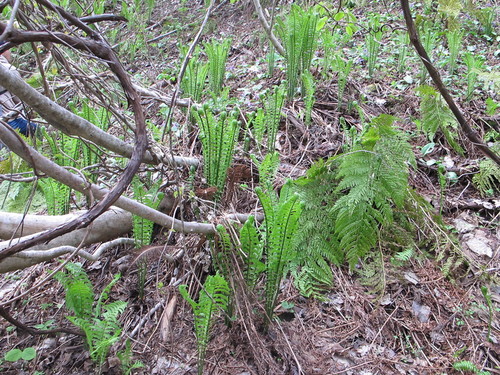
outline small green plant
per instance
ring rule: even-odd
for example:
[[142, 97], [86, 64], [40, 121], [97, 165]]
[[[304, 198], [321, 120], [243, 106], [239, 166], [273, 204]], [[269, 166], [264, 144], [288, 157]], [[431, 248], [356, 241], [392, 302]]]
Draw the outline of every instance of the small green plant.
[[[133, 191], [135, 200], [151, 208], [156, 209], [161, 201], [164, 194], [158, 191], [161, 184], [161, 179], [152, 184], [150, 188], [146, 188], [146, 185], [137, 177], [135, 177], [131, 184]], [[137, 249], [144, 246], [150, 245], [152, 240], [152, 235], [154, 223], [150, 220], [144, 219], [136, 215], [133, 215], [133, 233]]]
[[280, 121], [282, 115], [281, 112], [284, 104], [285, 98], [285, 89], [281, 86], [275, 86], [272, 92], [267, 95], [264, 106], [264, 128], [267, 133], [267, 148], [269, 152], [275, 149], [275, 145], [277, 133], [279, 127]]
[[205, 43], [204, 46], [205, 51], [208, 57], [208, 68], [209, 84], [210, 90], [214, 96], [218, 96], [222, 88], [226, 70], [226, 63], [231, 43], [231, 39], [227, 39], [221, 42], [213, 41], [210, 43]]
[[240, 230], [240, 237], [241, 249], [245, 257], [245, 261], [246, 267], [244, 273], [246, 284], [250, 291], [254, 289], [258, 276], [264, 271], [265, 267], [264, 263], [262, 261], [263, 245], [260, 239], [258, 230], [257, 230], [254, 217], [250, 216]]
[[336, 177], [340, 181], [335, 191], [343, 194], [336, 202], [333, 208], [335, 218], [334, 229], [349, 266], [353, 269], [359, 259], [368, 253], [375, 245], [379, 237], [380, 227], [392, 223], [394, 216], [393, 207], [402, 208], [408, 195], [408, 183], [409, 165], [414, 165], [414, 156], [405, 135], [391, 126], [396, 118], [386, 115], [380, 115], [372, 121], [369, 128], [352, 151], [342, 156]]
[[[181, 83], [181, 88], [184, 95], [191, 98], [195, 103], [199, 103], [201, 100], [203, 91], [205, 87], [209, 67], [208, 63], [204, 63], [200, 57], [201, 53], [199, 48], [196, 48], [192, 56], [187, 65], [185, 73]], [[184, 57], [187, 52], [188, 48], [184, 46], [181, 50], [181, 55]]]
[[463, 31], [456, 29], [458, 30], [449, 31], [446, 33], [447, 43], [448, 41], [449, 56], [448, 60], [449, 74], [453, 74], [457, 66], [458, 57], [462, 43]]
[[347, 80], [352, 68], [353, 64], [353, 60], [346, 60], [340, 55], [336, 55], [333, 61], [333, 67], [337, 74], [337, 82], [338, 104], [338, 108], [340, 109], [343, 102], [343, 98], [345, 90], [347, 84]]
[[203, 107], [198, 109], [193, 109], [193, 114], [200, 127], [200, 137], [204, 159], [204, 173], [208, 184], [217, 188], [216, 198], [220, 198], [224, 189], [227, 175], [227, 170], [231, 164], [235, 145], [239, 132], [240, 126], [237, 120], [239, 113], [233, 112], [229, 114], [225, 111], [221, 112], [218, 116], [214, 115], [212, 111], [208, 105], [203, 105]]
[[422, 131], [428, 136], [431, 141], [433, 140], [438, 130], [440, 130], [448, 143], [455, 151], [461, 155], [463, 155], [464, 151], [455, 138], [456, 136], [458, 124], [455, 118], [439, 92], [431, 86], [424, 85], [417, 88], [417, 91], [421, 98], [420, 108], [421, 114], [421, 121], [417, 124]]
[[484, 61], [482, 57], [474, 55], [470, 52], [467, 52], [464, 57], [464, 61], [467, 67], [467, 83], [466, 100], [470, 100], [475, 89], [476, 85], [478, 76], [484, 65]]
[[288, 98], [291, 99], [295, 94], [303, 72], [310, 70], [312, 60], [318, 41], [318, 33], [322, 26], [319, 22], [319, 17], [314, 8], [303, 10], [298, 4], [292, 4], [289, 15], [285, 19], [277, 18], [278, 32], [283, 42], [285, 50], [286, 70], [286, 74], [288, 86]]
[[398, 33], [397, 44], [399, 47], [397, 65], [397, 71], [401, 73], [407, 70], [407, 62], [409, 53], [409, 49], [408, 47], [410, 43], [409, 34], [405, 31], [403, 32]]
[[310, 71], [307, 71], [302, 74], [302, 84], [304, 96], [305, 114], [304, 124], [308, 127], [311, 123], [311, 116], [314, 103], [315, 102], [314, 97], [316, 87], [315, 85], [314, 78]]
[[44, 195], [47, 207], [47, 211], [49, 215], [64, 215], [69, 213], [70, 207], [71, 189], [66, 185], [51, 178], [40, 179], [38, 183]]
[[273, 204], [273, 200], [271, 196], [274, 192], [266, 193], [261, 187], [256, 188], [256, 192], [263, 207], [265, 219], [264, 252], [266, 256], [265, 270], [266, 276], [265, 297], [266, 295], [265, 308], [269, 320], [271, 320], [276, 302], [280, 284], [285, 270], [290, 264], [294, 256], [291, 245], [303, 207], [303, 203], [299, 200], [299, 196], [291, 192], [290, 184], [285, 184], [281, 190], [280, 196], [277, 205]]
[[366, 35], [365, 39], [365, 43], [367, 48], [368, 54], [367, 58], [368, 64], [368, 73], [370, 78], [372, 78], [376, 65], [377, 60], [380, 50], [381, 45], [381, 41], [383, 34], [378, 14], [372, 14], [370, 17], [368, 27], [369, 25], [370, 32]]
[[186, 285], [179, 285], [179, 291], [181, 295], [191, 306], [193, 310], [195, 323], [195, 332], [197, 340], [198, 356], [198, 375], [202, 375], [205, 362], [205, 355], [210, 335], [210, 331], [214, 321], [215, 315], [218, 311], [224, 311], [227, 309], [230, 292], [230, 290], [226, 280], [218, 274], [208, 276], [200, 292], [198, 302], [195, 302], [189, 295]]
[[66, 308], [76, 314], [66, 318], [84, 332], [91, 359], [98, 365], [100, 369], [104, 362], [112, 345], [118, 341], [122, 330], [118, 317], [126, 308], [127, 302], [121, 301], [117, 301], [106, 303], [111, 289], [120, 278], [119, 274], [115, 275], [113, 279], [103, 290], [94, 306], [94, 294], [92, 286], [87, 274], [80, 265], [73, 263], [66, 264], [66, 272], [59, 272], [54, 276], [64, 287], [66, 294]]
[[493, 305], [492, 298], [491, 294], [486, 286], [482, 286], [481, 288], [481, 292], [485, 300], [488, 310], [488, 331], [487, 338], [490, 342], [491, 340], [491, 334], [492, 322], [494, 314], [494, 310]]
[[486, 371], [483, 371], [479, 370], [477, 366], [473, 363], [469, 361], [465, 360], [463, 361], [456, 362], [452, 365], [454, 369], [460, 371], [470, 372], [477, 375], [490, 375], [490, 372]]
[[132, 363], [132, 352], [130, 340], [126, 341], [125, 349], [121, 351], [117, 352], [117, 357], [120, 359], [122, 372], [124, 375], [128, 375], [132, 374], [132, 371], [136, 369], [145, 367], [141, 361], [136, 361]]
[[473, 176], [472, 180], [474, 184], [483, 196], [493, 196], [496, 192], [500, 191], [500, 167], [493, 161], [489, 159], [485, 159], [479, 162], [479, 172]]
[[10, 362], [16, 362], [22, 359], [22, 360], [29, 361], [33, 360], [36, 356], [36, 349], [32, 347], [28, 347], [23, 350], [17, 348], [9, 350], [10, 351], [6, 352], [4, 356], [4, 360]]

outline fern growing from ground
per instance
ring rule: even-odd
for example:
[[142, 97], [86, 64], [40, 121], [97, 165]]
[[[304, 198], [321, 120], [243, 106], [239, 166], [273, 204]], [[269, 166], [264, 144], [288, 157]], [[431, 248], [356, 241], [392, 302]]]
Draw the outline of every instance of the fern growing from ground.
[[288, 87], [288, 97], [290, 100], [294, 96], [303, 72], [310, 70], [312, 60], [318, 41], [318, 27], [319, 17], [314, 9], [303, 10], [299, 5], [293, 4], [290, 13], [285, 20], [278, 19], [278, 32], [283, 42], [285, 50], [286, 68], [286, 72]]
[[205, 51], [208, 57], [208, 73], [210, 90], [214, 96], [218, 96], [222, 88], [226, 69], [226, 63], [231, 43], [231, 39], [227, 39], [221, 42], [213, 41], [210, 43], [205, 43], [204, 46]]
[[208, 105], [204, 105], [201, 109], [193, 109], [193, 113], [196, 120], [200, 127], [200, 137], [204, 159], [204, 172], [208, 185], [217, 187], [217, 191], [216, 195], [217, 199], [221, 197], [225, 184], [227, 175], [227, 171], [233, 159], [233, 154], [235, 145], [239, 132], [240, 126], [237, 120], [238, 113], [233, 113], [229, 114], [224, 111], [217, 116], [214, 115]]
[[[483, 196], [494, 196], [496, 192], [500, 191], [500, 168], [495, 162], [490, 159], [486, 159], [479, 162], [479, 172], [475, 174], [472, 180], [474, 184]], [[500, 148], [498, 146], [495, 150]]]
[[115, 275], [113, 279], [104, 289], [100, 295], [94, 307], [93, 308], [94, 295], [91, 282], [82, 267], [76, 264], [70, 263], [66, 265], [67, 273], [61, 272], [57, 273], [55, 277], [65, 288], [66, 296], [66, 307], [76, 315], [68, 316], [67, 319], [84, 332], [91, 359], [98, 365], [100, 369], [105, 360], [112, 345], [119, 340], [122, 329], [118, 317], [126, 308], [127, 302], [121, 301], [117, 301], [106, 303], [110, 289], [120, 278], [119, 274]]
[[273, 313], [281, 280], [284, 275], [285, 267], [288, 267], [294, 255], [291, 250], [292, 241], [297, 229], [298, 221], [304, 204], [299, 200], [299, 196], [291, 192], [288, 185], [284, 185], [281, 191], [280, 198], [277, 205], [273, 204], [269, 193], [265, 193], [260, 187], [256, 188], [256, 192], [263, 207], [265, 216], [266, 232], [265, 237], [264, 252], [266, 256], [266, 283], [265, 292], [266, 298], [265, 307], [268, 318], [272, 318]]
[[204, 366], [206, 351], [209, 339], [210, 332], [214, 319], [214, 314], [220, 311], [225, 311], [228, 305], [230, 290], [226, 280], [218, 274], [212, 276], [208, 276], [200, 292], [198, 302], [195, 302], [189, 295], [186, 285], [179, 285], [179, 291], [181, 295], [191, 306], [193, 310], [195, 323], [195, 332], [197, 340], [198, 354], [198, 374], [202, 375]]
[[[203, 62], [200, 57], [200, 49], [196, 48], [186, 67], [186, 70], [183, 78], [181, 82], [181, 88], [184, 95], [191, 98], [196, 103], [200, 103], [202, 95], [205, 86], [208, 73], [208, 63]], [[185, 47], [181, 49], [181, 53], [184, 57], [189, 48]]]
[[461, 155], [463, 155], [464, 151], [457, 141], [456, 138], [458, 125], [451, 111], [442, 98], [441, 94], [435, 89], [429, 86], [423, 85], [418, 88], [417, 91], [421, 97], [420, 109], [421, 113], [421, 120], [419, 124], [420, 129], [428, 136], [430, 140], [433, 140], [439, 129], [448, 143], [455, 151]]
[[414, 156], [404, 134], [391, 127], [396, 118], [386, 115], [381, 115], [372, 121], [369, 129], [363, 136], [360, 143], [350, 152], [342, 156], [338, 170], [337, 177], [340, 181], [335, 191], [344, 193], [336, 202], [333, 209], [335, 216], [335, 234], [340, 241], [340, 245], [351, 268], [355, 266], [359, 258], [367, 254], [375, 245], [379, 237], [379, 229], [381, 225], [385, 225], [393, 221], [393, 206], [402, 208], [408, 193], [408, 181], [409, 165], [414, 163]]

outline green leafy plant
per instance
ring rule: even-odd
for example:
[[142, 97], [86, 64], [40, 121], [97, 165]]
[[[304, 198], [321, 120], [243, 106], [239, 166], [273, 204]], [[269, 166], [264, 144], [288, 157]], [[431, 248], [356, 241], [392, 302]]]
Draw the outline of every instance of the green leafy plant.
[[368, 64], [368, 73], [370, 78], [372, 77], [375, 69], [377, 60], [380, 50], [381, 45], [381, 41], [383, 33], [378, 14], [372, 14], [370, 16], [368, 24], [370, 31], [365, 38], [365, 43], [367, 48], [368, 54], [367, 58]]
[[240, 230], [240, 237], [241, 249], [245, 257], [245, 261], [246, 267], [244, 273], [246, 284], [250, 291], [254, 289], [258, 276], [264, 271], [265, 267], [264, 263], [262, 261], [263, 249], [263, 245], [260, 239], [259, 233], [256, 227], [254, 216], [250, 216]]
[[333, 275], [329, 264], [341, 265], [343, 261], [344, 256], [338, 245], [338, 240], [335, 234], [333, 225], [335, 218], [333, 207], [339, 195], [334, 192], [334, 188], [338, 183], [335, 174], [325, 161], [321, 160], [311, 166], [304, 177], [297, 179], [293, 184], [293, 189], [300, 197], [304, 204], [297, 231], [293, 239], [292, 250], [296, 255], [291, 268], [296, 287], [303, 296], [310, 297], [319, 297], [321, 292], [332, 286]]
[[477, 375], [490, 375], [490, 372], [486, 371], [482, 371], [478, 369], [478, 367], [473, 363], [469, 361], [465, 360], [463, 361], [456, 362], [452, 365], [455, 370], [462, 371], [470, 372]]
[[334, 69], [337, 73], [337, 82], [338, 104], [338, 108], [341, 108], [343, 102], [343, 98], [345, 90], [347, 84], [347, 80], [352, 68], [353, 64], [353, 60], [346, 60], [340, 55], [335, 55], [333, 61], [333, 65]]
[[22, 359], [22, 360], [29, 361], [33, 360], [36, 356], [36, 349], [32, 347], [28, 347], [23, 350], [17, 348], [9, 350], [9, 351], [5, 353], [4, 357], [5, 361], [12, 362], [16, 362]]
[[398, 72], [402, 73], [403, 72], [407, 69], [407, 62], [409, 53], [409, 49], [408, 47], [410, 43], [409, 35], [406, 31], [396, 34], [398, 35], [397, 42], [396, 42], [399, 47], [397, 64], [397, 68]]
[[193, 114], [200, 127], [200, 137], [204, 159], [204, 172], [208, 185], [217, 187], [216, 197], [221, 197], [223, 192], [227, 175], [227, 170], [232, 162], [234, 149], [239, 132], [240, 126], [237, 120], [238, 114], [234, 112], [228, 115], [226, 111], [221, 112], [218, 116], [215, 116], [208, 105], [204, 105], [201, 109], [193, 109]]
[[476, 84], [478, 76], [484, 65], [484, 60], [479, 56], [474, 55], [470, 52], [466, 52], [464, 56], [464, 61], [467, 67], [467, 83], [466, 100], [470, 100], [475, 89]]
[[264, 128], [267, 133], [267, 149], [270, 151], [275, 149], [275, 145], [277, 133], [279, 127], [280, 121], [282, 115], [281, 112], [284, 104], [285, 98], [285, 89], [281, 86], [275, 86], [272, 92], [267, 95], [264, 105]]
[[430, 140], [433, 140], [438, 130], [440, 130], [448, 143], [455, 151], [461, 155], [465, 152], [455, 139], [458, 125], [451, 111], [444, 101], [440, 93], [432, 87], [424, 85], [417, 88], [417, 91], [421, 98], [420, 108], [421, 114], [421, 120], [419, 124], [420, 129], [428, 136]]
[[492, 196], [496, 192], [500, 191], [500, 167], [496, 163], [489, 159], [485, 159], [479, 162], [479, 172], [473, 176], [472, 180], [474, 184], [483, 196]]
[[210, 43], [204, 43], [204, 47], [205, 51], [208, 56], [208, 73], [210, 90], [214, 96], [218, 96], [222, 88], [226, 69], [226, 63], [231, 43], [231, 39], [227, 39], [221, 42], [215, 40]]
[[456, 29], [458, 30], [449, 31], [446, 33], [447, 43], [448, 41], [449, 56], [448, 60], [449, 74], [453, 74], [457, 66], [458, 56], [462, 45], [463, 31]]
[[311, 116], [314, 103], [314, 96], [316, 88], [313, 75], [308, 71], [307, 71], [302, 74], [302, 85], [304, 94], [305, 116], [304, 122], [307, 127], [311, 124]]
[[318, 32], [322, 25], [319, 21], [319, 17], [314, 8], [303, 10], [298, 4], [292, 4], [289, 15], [285, 19], [277, 18], [277, 30], [283, 42], [285, 50], [286, 70], [286, 74], [288, 86], [288, 99], [294, 96], [300, 80], [302, 73], [309, 70], [318, 40]]
[[145, 367], [143, 363], [139, 361], [132, 362], [132, 350], [130, 340], [126, 341], [125, 349], [121, 351], [117, 352], [117, 357], [120, 359], [122, 372], [124, 375], [128, 375], [132, 374], [133, 370]]
[[195, 323], [195, 332], [197, 340], [198, 354], [198, 374], [202, 375], [205, 361], [205, 356], [210, 334], [210, 330], [214, 322], [215, 314], [219, 311], [225, 311], [227, 307], [230, 291], [226, 280], [218, 274], [208, 276], [200, 292], [198, 302], [195, 302], [189, 295], [186, 285], [179, 285], [179, 291], [181, 295], [191, 306], [193, 310]]
[[[161, 180], [159, 180], [154, 183], [148, 188], [139, 178], [135, 177], [131, 184], [134, 195], [134, 199], [143, 204], [151, 208], [156, 209], [160, 203], [164, 195], [164, 194], [158, 191], [161, 184]], [[154, 223], [150, 220], [144, 219], [136, 215], [133, 215], [133, 233], [137, 249], [144, 246], [150, 245], [152, 240], [152, 235]]]
[[256, 192], [263, 207], [265, 218], [264, 252], [266, 256], [266, 282], [265, 293], [266, 297], [265, 308], [268, 318], [272, 318], [281, 280], [284, 274], [285, 267], [289, 265], [294, 256], [291, 250], [292, 240], [297, 228], [299, 218], [304, 204], [299, 200], [299, 196], [291, 192], [289, 184], [285, 184], [281, 190], [280, 197], [277, 205], [274, 205], [270, 196], [273, 193], [266, 193], [260, 187], [256, 188]]
[[380, 227], [392, 223], [394, 215], [393, 207], [402, 208], [408, 193], [408, 181], [409, 165], [414, 164], [414, 156], [404, 134], [393, 128], [394, 117], [386, 115], [380, 115], [372, 121], [369, 128], [363, 136], [359, 144], [350, 152], [342, 156], [338, 169], [337, 177], [340, 181], [336, 189], [338, 193], [342, 192], [342, 196], [337, 200], [333, 208], [335, 216], [335, 234], [339, 241], [350, 267], [354, 268], [359, 259], [368, 253], [375, 245], [379, 237]]
[[492, 298], [491, 294], [489, 290], [486, 286], [482, 286], [481, 288], [481, 292], [485, 300], [488, 310], [488, 329], [487, 338], [490, 342], [491, 340], [491, 336], [492, 322], [494, 314], [494, 310], [493, 305]]
[[[209, 67], [209, 63], [204, 63], [200, 56], [201, 54], [200, 49], [196, 48], [192, 56], [187, 65], [185, 73], [181, 83], [181, 88], [184, 95], [193, 99], [193, 101], [197, 103], [201, 101], [203, 91], [205, 87]], [[185, 47], [181, 49], [181, 55], [185, 56], [189, 48]]]
[[94, 295], [91, 283], [86, 273], [81, 266], [73, 263], [66, 264], [66, 272], [59, 272], [54, 276], [64, 287], [66, 294], [66, 307], [76, 315], [68, 316], [67, 319], [84, 332], [91, 359], [101, 368], [112, 345], [119, 340], [121, 332], [121, 327], [118, 317], [126, 308], [127, 302], [121, 301], [117, 301], [106, 303], [110, 290], [120, 278], [119, 274], [115, 275], [113, 279], [103, 290], [94, 306]]

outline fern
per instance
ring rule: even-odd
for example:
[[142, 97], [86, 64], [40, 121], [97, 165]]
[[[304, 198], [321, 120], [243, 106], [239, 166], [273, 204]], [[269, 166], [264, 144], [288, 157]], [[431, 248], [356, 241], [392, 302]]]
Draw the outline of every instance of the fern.
[[347, 79], [349, 75], [353, 65], [353, 61], [351, 60], [345, 61], [340, 55], [335, 55], [333, 62], [334, 69], [337, 73], [337, 78], [338, 76], [337, 82], [338, 104], [338, 108], [340, 108], [342, 104], [345, 88], [347, 83]]
[[340, 181], [336, 190], [345, 194], [338, 199], [333, 208], [335, 216], [335, 234], [339, 239], [340, 245], [351, 268], [355, 266], [359, 258], [367, 254], [375, 245], [379, 236], [379, 227], [384, 224], [391, 223], [393, 219], [393, 206], [402, 207], [406, 198], [408, 189], [408, 165], [414, 163], [414, 158], [410, 145], [406, 142], [405, 135], [390, 127], [396, 118], [386, 115], [381, 115], [372, 121], [370, 129], [364, 135], [360, 145], [356, 146], [353, 151], [343, 156], [336, 176]]
[[496, 192], [500, 191], [500, 167], [494, 162], [490, 159], [484, 159], [479, 164], [479, 173], [475, 174], [472, 180], [474, 184], [483, 196], [492, 195]]
[[[189, 97], [196, 103], [200, 102], [208, 73], [209, 65], [201, 60], [200, 55], [200, 49], [196, 48], [186, 67], [186, 70], [183, 78], [181, 82], [181, 88], [185, 96]], [[188, 50], [187, 46], [186, 47], [181, 48], [181, 55], [185, 56]]]
[[119, 340], [121, 332], [121, 326], [118, 320], [118, 316], [123, 313], [127, 305], [126, 301], [116, 301], [108, 303], [104, 303], [112, 286], [116, 284], [121, 275], [115, 275], [113, 279], [103, 290], [94, 308], [92, 308], [94, 297], [91, 283], [82, 267], [76, 264], [70, 263], [65, 266], [68, 273], [58, 272], [55, 277], [63, 285], [66, 291], [66, 307], [76, 315], [74, 316], [68, 316], [67, 319], [84, 332], [91, 359], [100, 367], [104, 362], [112, 345]]
[[195, 302], [189, 295], [186, 285], [179, 285], [179, 291], [181, 295], [191, 306], [193, 310], [195, 323], [195, 332], [197, 340], [198, 354], [198, 374], [202, 375], [204, 364], [206, 351], [210, 334], [210, 330], [214, 320], [214, 313], [220, 310], [225, 311], [227, 309], [230, 291], [226, 280], [218, 274], [212, 276], [208, 276], [200, 293], [198, 302]]
[[268, 195], [260, 187], [256, 188], [256, 192], [263, 207], [266, 221], [265, 252], [267, 257], [266, 262], [266, 289], [265, 293], [266, 297], [265, 307], [268, 318], [272, 317], [274, 308], [276, 301], [280, 283], [284, 273], [285, 267], [289, 265], [294, 255], [291, 250], [292, 240], [297, 228], [299, 218], [302, 211], [303, 205], [299, 200], [298, 195], [290, 193], [289, 185], [285, 185], [282, 189], [279, 202], [277, 206], [272, 205]]
[[317, 44], [318, 38], [318, 25], [319, 17], [313, 8], [306, 10], [301, 9], [298, 5], [292, 4], [290, 13], [285, 20], [281, 19], [277, 19], [278, 28], [278, 32], [282, 40], [285, 50], [286, 68], [286, 72], [288, 87], [288, 97], [292, 98], [295, 94], [296, 89], [302, 73], [309, 70]]
[[78, 318], [83, 318], [91, 316], [94, 297], [93, 287], [87, 274], [80, 265], [73, 263], [69, 263], [65, 266], [67, 273], [61, 272], [56, 273], [55, 278], [58, 281], [63, 285], [65, 292], [66, 308], [74, 313]]
[[246, 265], [244, 276], [248, 288], [252, 290], [255, 286], [258, 276], [264, 271], [265, 267], [264, 263], [261, 261], [263, 250], [262, 242], [260, 241], [259, 234], [255, 225], [255, 220], [253, 216], [250, 216], [240, 230], [240, 236], [241, 250], [246, 257], [245, 261]]
[[311, 124], [311, 116], [314, 103], [315, 85], [314, 78], [310, 72], [307, 71], [303, 73], [302, 78], [303, 78], [302, 83], [304, 96], [305, 114], [305, 118], [304, 122], [307, 127]]
[[343, 261], [343, 255], [337, 237], [335, 236], [333, 224], [335, 219], [332, 209], [338, 196], [334, 191], [334, 187], [338, 182], [330, 169], [322, 159], [311, 166], [306, 175], [293, 183], [293, 189], [304, 203], [304, 207], [299, 222], [298, 229], [293, 241], [292, 250], [296, 255], [291, 269], [295, 279], [295, 284], [301, 294], [307, 297], [319, 297], [321, 292], [332, 285], [333, 277], [329, 264], [340, 265]]
[[428, 136], [430, 140], [433, 140], [438, 130], [440, 130], [446, 139], [448, 143], [455, 151], [461, 155], [465, 152], [455, 139], [455, 135], [457, 127], [457, 122], [451, 111], [445, 103], [439, 92], [430, 86], [422, 85], [417, 90], [421, 98], [420, 108], [422, 119], [421, 117], [420, 126], [421, 130]]
[[[161, 184], [161, 180], [159, 180], [148, 189], [145, 189], [145, 186], [136, 176], [131, 183], [135, 200], [151, 208], [157, 208], [163, 197], [163, 193], [159, 193], [158, 190]], [[133, 232], [136, 245], [136, 249], [151, 244], [154, 223], [137, 215], [133, 215]]]
[[452, 365], [455, 370], [472, 372], [473, 374], [482, 375], [490, 375], [490, 372], [486, 371], [483, 371], [479, 370], [477, 366], [473, 363], [469, 361], [465, 360], [463, 361], [456, 362]]
[[44, 195], [48, 213], [50, 215], [64, 215], [69, 213], [70, 207], [71, 189], [66, 185], [51, 178], [48, 178], [39, 180], [39, 184], [42, 191]]
[[369, 293], [375, 295], [381, 298], [384, 294], [387, 282], [386, 281], [386, 273], [383, 255], [381, 251], [373, 250], [365, 257], [362, 268], [356, 270], [360, 277], [360, 284], [369, 288]]
[[209, 83], [210, 89], [214, 96], [218, 96], [222, 88], [223, 83], [225, 74], [225, 67], [231, 43], [230, 38], [221, 42], [214, 41], [210, 43], [204, 43], [205, 52], [208, 56], [208, 69]]
[[224, 110], [217, 117], [213, 114], [208, 105], [204, 105], [201, 109], [194, 109], [193, 112], [195, 118], [200, 127], [200, 137], [204, 159], [204, 172], [208, 185], [217, 187], [217, 198], [221, 197], [225, 185], [227, 174], [227, 170], [232, 162], [235, 143], [239, 133], [240, 126], [237, 120], [237, 114], [232, 112], [229, 116]]
[[267, 143], [267, 149], [270, 151], [275, 149], [275, 145], [277, 133], [279, 127], [281, 116], [281, 112], [284, 104], [285, 96], [285, 91], [283, 87], [279, 86], [275, 86], [273, 90], [267, 97], [264, 106], [265, 107], [264, 114], [264, 126], [268, 136]]

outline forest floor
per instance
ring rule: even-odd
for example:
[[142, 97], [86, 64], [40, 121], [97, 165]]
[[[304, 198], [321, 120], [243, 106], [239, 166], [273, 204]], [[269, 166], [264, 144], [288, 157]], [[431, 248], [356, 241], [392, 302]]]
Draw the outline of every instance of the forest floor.
[[[498, 277], [500, 266], [499, 196], [482, 197], [470, 180], [482, 155], [460, 134], [467, 156], [459, 156], [438, 136], [432, 153], [423, 156], [420, 149], [430, 142], [410, 120], [419, 116], [419, 100], [414, 90], [420, 66], [414, 58], [404, 71], [396, 71], [392, 44], [386, 45], [379, 56], [379, 68], [371, 79], [366, 73], [366, 61], [361, 46], [364, 37], [361, 31], [344, 50], [354, 56], [355, 69], [349, 77], [344, 100], [357, 102], [368, 120], [386, 112], [404, 120], [401, 125], [410, 135], [419, 166], [410, 173], [411, 186], [441, 213], [450, 235], [449, 245], [436, 246], [432, 253], [423, 248], [411, 260], [396, 266], [389, 256], [385, 257], [385, 290], [381, 295], [372, 293], [348, 267], [333, 267], [334, 283], [321, 300], [301, 297], [290, 278], [282, 282], [275, 320], [266, 333], [257, 311], [263, 311], [259, 301], [252, 297], [235, 301], [236, 319], [227, 326], [221, 317], [214, 325], [208, 346], [204, 373], [236, 375], [257, 374], [460, 374], [451, 366], [458, 361], [471, 361], [481, 370], [500, 375], [500, 283]], [[84, 265], [98, 293], [110, 282], [114, 274], [121, 272], [122, 276], [110, 293], [111, 299], [129, 302], [120, 320], [123, 324], [122, 339], [112, 347], [111, 354], [101, 369], [103, 374], [120, 374], [121, 370], [116, 354], [130, 339], [133, 361], [142, 361], [144, 367], [133, 370], [133, 374], [196, 374], [197, 357], [192, 308], [179, 296], [177, 284], [193, 284], [192, 292], [211, 269], [207, 240], [197, 235], [167, 235], [157, 229], [154, 245], [167, 244], [170, 253], [184, 248], [185, 254], [179, 262], [170, 263], [160, 254], [149, 258], [143, 297], [139, 299], [137, 251], [120, 248], [110, 252], [99, 262]], [[343, 116], [349, 127], [361, 130], [364, 122], [357, 109], [338, 108], [336, 75], [323, 79], [317, 68], [313, 68], [317, 83], [311, 126], [306, 127], [301, 119], [305, 104], [297, 99], [286, 104], [276, 143], [280, 156], [279, 180], [302, 176], [313, 162], [339, 154], [348, 139], [338, 119]], [[232, 37], [232, 45], [227, 65], [227, 86], [231, 88], [229, 96], [239, 98], [242, 111], [249, 111], [265, 89], [284, 80], [283, 61], [278, 59], [275, 74], [267, 78], [266, 52], [267, 42], [251, 6], [237, 3], [222, 6], [216, 10], [203, 39]], [[2, 356], [8, 349], [32, 347], [38, 351], [35, 361], [0, 362], [0, 374], [90, 374], [96, 371], [81, 337], [69, 334], [52, 337], [29, 335], [0, 320], [0, 345]], [[189, 25], [178, 32], [166, 37], [125, 65], [143, 87], [154, 87], [170, 94], [173, 83], [157, 78], [163, 72], [175, 72], [179, 65], [177, 41], [191, 41], [204, 14], [200, 5], [164, 0], [155, 9], [153, 19], [159, 26], [151, 32], [161, 35], [177, 25]], [[54, 280], [39, 290], [10, 306], [10, 313], [29, 327], [42, 324], [71, 327], [65, 316], [63, 288]], [[257, 179], [251, 160], [239, 149], [235, 161], [244, 171], [235, 183], [248, 185], [250, 189], [229, 188], [219, 213], [254, 213], [259, 202], [250, 191]], [[0, 298], [12, 298], [45, 276], [57, 261], [9, 274], [0, 280]], [[203, 214], [209, 211], [203, 185], [199, 184], [196, 196], [183, 202], [186, 220], [206, 220]], [[386, 6], [377, 2], [373, 10], [362, 6], [353, 10], [361, 23], [367, 12], [374, 11], [394, 16], [393, 28], [404, 26], [398, 4]], [[472, 119], [481, 119], [487, 93], [460, 104]], [[478, 39], [470, 40], [492, 66], [499, 66], [499, 58], [489, 42]], [[191, 137], [174, 147], [179, 155], [199, 156], [199, 147]], [[427, 162], [432, 159], [441, 160], [447, 171], [456, 173], [456, 179], [440, 187], [437, 164]], [[162, 125], [158, 102], [146, 97], [143, 103], [152, 122]], [[458, 253], [465, 262], [448, 276], [442, 269], [449, 254]], [[491, 297], [493, 310], [489, 309], [480, 287], [485, 287]], [[174, 119], [180, 123], [186, 120], [180, 114]], [[489, 129], [482, 125], [477, 129], [483, 134]]]

